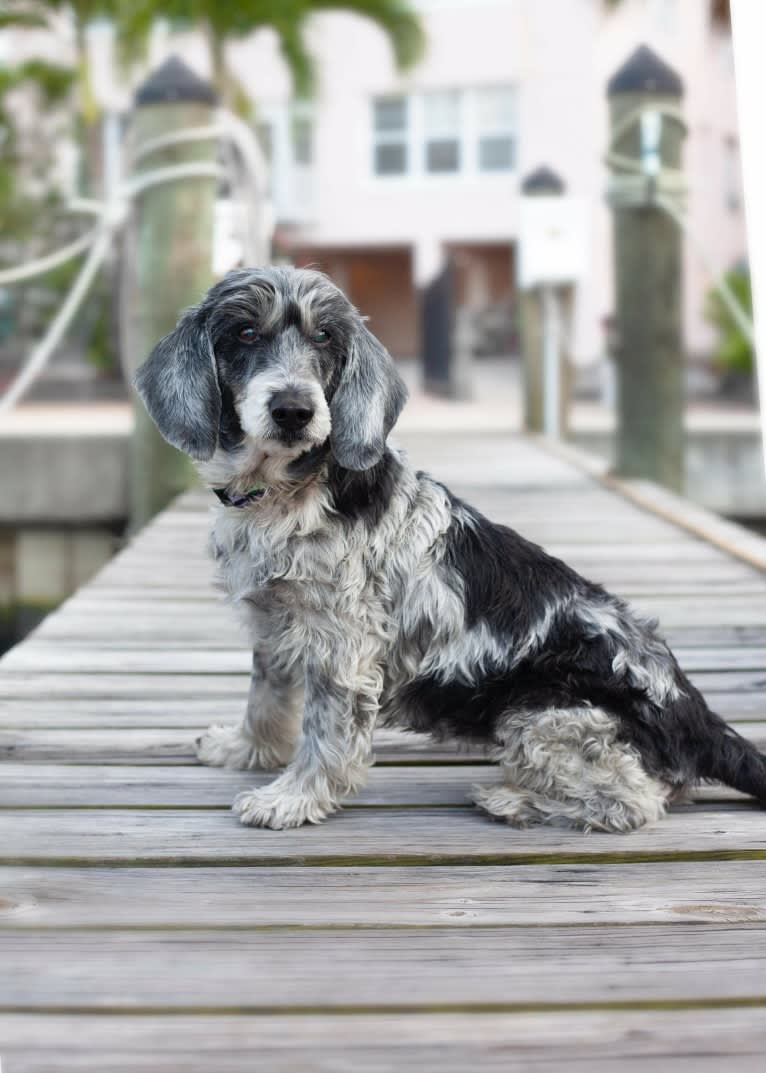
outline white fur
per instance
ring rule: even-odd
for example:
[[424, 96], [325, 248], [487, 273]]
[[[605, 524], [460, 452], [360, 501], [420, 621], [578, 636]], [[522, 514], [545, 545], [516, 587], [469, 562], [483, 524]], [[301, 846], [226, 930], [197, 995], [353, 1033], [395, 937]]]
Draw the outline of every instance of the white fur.
[[302, 453], [309, 446], [323, 443], [330, 434], [331, 424], [329, 408], [319, 385], [315, 379], [309, 377], [297, 370], [293, 373], [288, 367], [277, 370], [266, 370], [252, 377], [242, 398], [235, 401], [235, 405], [242, 428], [252, 440], [263, 445], [266, 450], [278, 450], [281, 446], [276, 438], [278, 431], [269, 412], [269, 403], [275, 393], [288, 390], [300, 391], [311, 399], [315, 415], [302, 431], [304, 439], [290, 449], [290, 455]]

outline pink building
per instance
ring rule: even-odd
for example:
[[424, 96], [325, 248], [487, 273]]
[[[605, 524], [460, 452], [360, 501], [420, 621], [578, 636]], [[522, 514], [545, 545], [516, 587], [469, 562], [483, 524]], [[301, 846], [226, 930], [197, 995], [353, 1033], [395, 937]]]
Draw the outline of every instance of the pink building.
[[[577, 290], [573, 337], [574, 358], [582, 364], [597, 359], [603, 348], [603, 319], [612, 309], [610, 216], [604, 200], [607, 132], [606, 81], [639, 44], [646, 43], [681, 74], [685, 88], [683, 107], [689, 130], [685, 151], [690, 224], [721, 271], [746, 254], [730, 29], [718, 5], [704, 0], [625, 0], [615, 9], [604, 0], [418, 0], [429, 42], [422, 64], [403, 77], [395, 72], [385, 36], [364, 18], [326, 13], [314, 19], [309, 36], [319, 69], [319, 92], [311, 105], [292, 102], [288, 73], [268, 32], [231, 47], [230, 62], [257, 106], [261, 133], [271, 155], [273, 192], [281, 247], [303, 263], [319, 263], [348, 290], [395, 353], [404, 356], [418, 351], [418, 289], [434, 275], [446, 248], [461, 254], [463, 299], [475, 308], [512, 308], [515, 285], [514, 258], [518, 241], [520, 180], [540, 164], [550, 165], [565, 181], [568, 193], [587, 201], [587, 273]], [[690, 355], [704, 355], [713, 341], [702, 310], [710, 278], [687, 242], [685, 313], [686, 343]]]
[[[269, 153], [279, 249], [302, 263], [319, 263], [345, 287], [396, 356], [412, 356], [419, 352], [419, 291], [434, 276], [447, 250], [459, 256], [461, 300], [475, 310], [512, 317], [516, 284], [521, 180], [542, 163], [554, 169], [587, 208], [585, 275], [577, 288], [571, 341], [575, 361], [586, 365], [604, 352], [603, 320], [612, 311], [611, 222], [606, 202], [607, 82], [639, 44], [647, 44], [679, 73], [686, 88], [682, 106], [688, 126], [684, 165], [689, 182], [689, 224], [720, 273], [746, 254], [732, 49], [727, 0], [479, 0], [413, 0], [422, 15], [428, 41], [425, 59], [407, 76], [396, 73], [385, 35], [365, 18], [330, 12], [314, 17], [307, 32], [319, 74], [318, 94], [311, 103], [293, 101], [289, 76], [273, 35], [266, 30], [229, 47], [228, 60], [253, 102], [263, 143]], [[685, 243], [685, 328], [687, 353], [704, 358], [714, 339], [702, 311], [711, 281], [691, 243]], [[178, 53], [203, 76], [207, 74], [208, 52], [199, 34], [177, 34], [166, 23], [153, 34], [147, 68], [154, 68], [170, 53]], [[61, 34], [0, 34], [0, 53], [16, 54], [16, 47], [60, 58], [69, 51], [67, 22], [61, 15]], [[93, 27], [93, 79], [108, 84], [112, 65], [103, 25]], [[114, 83], [111, 108], [129, 108], [130, 88]]]

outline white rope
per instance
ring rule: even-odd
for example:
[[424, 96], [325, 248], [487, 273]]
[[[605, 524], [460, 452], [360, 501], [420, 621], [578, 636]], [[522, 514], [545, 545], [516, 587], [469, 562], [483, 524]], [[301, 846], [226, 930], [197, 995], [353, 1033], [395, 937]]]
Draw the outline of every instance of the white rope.
[[32, 351], [13, 382], [0, 399], [0, 413], [10, 410], [25, 393], [42, 370], [53, 352], [63, 337], [71, 321], [90, 286], [108, 251], [114, 232], [112, 227], [105, 227], [99, 231], [92, 244], [89, 253], [64, 302], [59, 309], [43, 339]]
[[643, 116], [651, 113], [678, 123], [685, 131], [686, 127], [680, 109], [671, 105], [649, 108], [636, 108], [625, 115], [613, 126], [611, 137], [611, 144], [604, 158], [605, 162], [619, 174], [611, 174], [607, 192], [607, 199], [614, 207], [636, 207], [647, 203], [647, 194], [652, 192], [681, 202], [687, 191], [687, 184], [683, 173], [677, 169], [660, 165], [652, 175], [643, 168], [641, 160], [616, 152], [613, 147], [629, 129], [640, 124]]
[[724, 275], [719, 277], [716, 269], [713, 265], [705, 247], [695, 232], [689, 227], [687, 219], [672, 201], [659, 197], [656, 203], [674, 219], [677, 224], [692, 241], [701, 260], [711, 277], [716, 281], [715, 285], [732, 318], [751, 346], [755, 348], [754, 324], [731, 288]]
[[[611, 146], [605, 156], [605, 162], [623, 174], [612, 174], [607, 191], [607, 199], [613, 207], [635, 207], [647, 204], [654, 204], [668, 214], [680, 229], [691, 241], [731, 316], [750, 344], [755, 345], [753, 322], [724, 277], [720, 275], [701, 238], [691, 227], [684, 204], [687, 187], [683, 173], [677, 169], [660, 166], [655, 174], [649, 174], [643, 169], [642, 160], [616, 153]], [[620, 119], [612, 130], [612, 146], [634, 125], [638, 124], [648, 111], [680, 123], [685, 128], [681, 111], [672, 105], [658, 107], [637, 108]]]
[[[128, 218], [130, 205], [146, 190], [168, 183], [190, 178], [219, 179], [228, 173], [219, 164], [206, 161], [194, 161], [159, 167], [135, 173], [119, 185], [107, 202], [86, 198], [71, 199], [68, 207], [71, 212], [87, 213], [99, 217], [97, 226], [59, 250], [15, 268], [0, 271], [0, 286], [12, 284], [46, 273], [88, 250], [88, 254], [65, 299], [41, 341], [33, 348], [10, 386], [0, 398], [0, 413], [7, 412], [22, 398], [42, 371], [63, 337], [109, 251], [110, 245]], [[255, 136], [245, 123], [228, 113], [220, 111], [214, 125], [188, 129], [153, 138], [135, 148], [130, 155], [131, 165], [155, 152], [172, 146], [201, 141], [223, 140], [236, 149], [243, 167], [238, 166], [233, 152], [229, 151], [230, 172], [233, 187], [242, 171], [241, 196], [243, 244], [247, 257], [256, 263], [264, 259], [271, 221], [267, 212], [267, 166]]]
[[80, 213], [101, 216], [104, 208], [104, 201], [90, 198], [78, 197], [69, 200], [67, 204], [67, 210], [72, 213]]
[[273, 212], [268, 190], [269, 180], [269, 169], [260, 145], [252, 130], [238, 116], [222, 110], [219, 114], [219, 122], [223, 127], [227, 141], [234, 146], [242, 161], [243, 182], [240, 203], [244, 217], [245, 257], [251, 263], [260, 264], [269, 258], [269, 240], [274, 228]]
[[220, 138], [222, 129], [219, 124], [186, 129], [157, 136], [142, 143], [129, 154], [130, 163], [134, 165], [144, 157], [162, 149], [193, 142], [206, 141], [214, 141]]
[[204, 162], [192, 162], [187, 164], [170, 165], [145, 172], [138, 173], [128, 180], [122, 187], [120, 193], [125, 200], [132, 201], [136, 196], [153, 187], [182, 179], [193, 178], [220, 178], [224, 173], [219, 164]]
[[96, 227], [57, 251], [12, 269], [0, 270], [0, 286], [17, 283], [36, 276], [43, 275], [70, 260], [86, 250], [94, 241], [100, 229]]

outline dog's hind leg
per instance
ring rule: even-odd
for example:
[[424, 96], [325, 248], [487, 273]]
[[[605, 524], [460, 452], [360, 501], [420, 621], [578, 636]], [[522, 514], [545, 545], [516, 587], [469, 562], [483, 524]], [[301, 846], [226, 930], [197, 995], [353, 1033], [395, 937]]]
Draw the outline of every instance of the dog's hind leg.
[[541, 824], [616, 832], [626, 832], [659, 819], [664, 812], [671, 788], [647, 773], [637, 752], [617, 738], [615, 719], [601, 709], [583, 706], [575, 708], [546, 710], [534, 713], [509, 713], [499, 728], [500, 743], [495, 754], [505, 777], [500, 785], [474, 788], [474, 800], [483, 809], [517, 827]]
[[242, 723], [235, 725], [212, 725], [196, 742], [197, 757], [205, 764], [230, 768], [272, 770], [286, 765], [293, 756], [300, 733], [302, 705], [302, 689], [291, 674], [282, 672], [264, 649], [255, 649], [253, 656], [253, 665], [246, 713]]

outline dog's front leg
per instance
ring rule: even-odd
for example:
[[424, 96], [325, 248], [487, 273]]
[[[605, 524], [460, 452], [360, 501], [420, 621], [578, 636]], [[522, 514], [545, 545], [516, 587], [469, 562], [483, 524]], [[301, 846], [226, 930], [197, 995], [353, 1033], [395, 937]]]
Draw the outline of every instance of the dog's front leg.
[[251, 679], [246, 714], [242, 723], [233, 725], [212, 725], [196, 742], [197, 755], [201, 762], [211, 765], [231, 768], [272, 770], [286, 765], [294, 754], [301, 724], [301, 684], [295, 680], [295, 673], [280, 666], [277, 652], [272, 651], [264, 638], [254, 650]]
[[308, 664], [306, 668], [303, 734], [296, 756], [281, 776], [267, 786], [240, 794], [232, 807], [244, 824], [281, 829], [319, 822], [336, 809], [344, 796], [362, 786], [371, 758], [371, 741], [377, 707], [377, 697], [356, 691], [328, 674], [325, 669]]

